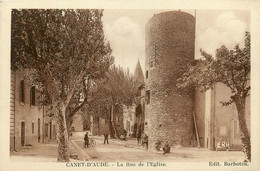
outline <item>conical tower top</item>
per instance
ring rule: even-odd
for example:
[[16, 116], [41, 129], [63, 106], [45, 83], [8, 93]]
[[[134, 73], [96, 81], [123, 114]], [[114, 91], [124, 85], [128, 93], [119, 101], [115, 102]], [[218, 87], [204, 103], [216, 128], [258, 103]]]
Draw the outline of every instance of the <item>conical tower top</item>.
[[143, 84], [144, 82], [144, 77], [142, 69], [140, 64], [139, 57], [138, 60], [135, 70], [134, 75], [134, 82], [139, 82], [137, 83]]

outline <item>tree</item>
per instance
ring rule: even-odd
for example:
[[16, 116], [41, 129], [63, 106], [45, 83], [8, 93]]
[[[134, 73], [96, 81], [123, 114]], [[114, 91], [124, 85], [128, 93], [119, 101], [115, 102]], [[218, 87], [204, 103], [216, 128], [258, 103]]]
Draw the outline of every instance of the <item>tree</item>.
[[251, 148], [250, 135], [246, 124], [245, 115], [245, 110], [246, 98], [249, 94], [250, 88], [250, 47], [251, 49], [250, 40], [250, 33], [246, 31], [245, 35], [244, 48], [239, 47], [239, 44], [236, 45], [233, 50], [228, 50], [224, 45], [216, 50], [216, 58], [202, 50], [201, 51], [202, 55], [204, 58], [195, 62], [193, 65], [190, 65], [190, 69], [186, 72], [183, 75], [178, 81], [177, 87], [181, 88], [185, 88], [194, 86], [198, 88], [198, 86], [204, 87], [204, 90], [212, 89], [214, 84], [214, 83], [218, 82], [222, 83], [228, 87], [231, 91], [232, 95], [230, 96], [230, 100], [226, 102], [222, 102], [223, 107], [234, 103], [238, 112], [238, 117], [240, 129], [242, 133], [241, 138], [243, 145], [243, 150], [246, 155], [248, 161], [251, 161]]
[[109, 120], [110, 134], [113, 138], [115, 133], [118, 138], [120, 136], [114, 126], [113, 120], [113, 116], [115, 108], [122, 107], [123, 105], [127, 106], [131, 106], [135, 101], [136, 97], [137, 89], [133, 81], [133, 77], [127, 72], [126, 72], [121, 68], [114, 65], [113, 65], [106, 74], [106, 78], [96, 81], [92, 91], [92, 99], [90, 103], [89, 102], [88, 110], [86, 111], [94, 113], [99, 116], [99, 114], [104, 113], [108, 114], [105, 117]]
[[93, 79], [97, 79], [102, 76], [113, 62], [113, 58], [111, 55], [111, 47], [105, 41], [101, 18], [103, 14], [103, 10], [39, 10], [34, 9], [32, 10], [24, 9], [22, 10], [12, 10], [11, 31], [11, 69], [16, 70], [20, 68], [30, 68], [34, 73], [34, 77], [36, 82], [43, 87], [45, 94], [49, 102], [54, 108], [54, 112], [58, 127], [57, 136], [58, 134], [58, 161], [65, 162], [69, 161], [68, 140], [68, 136], [67, 123], [71, 116], [77, 112], [82, 107], [86, 104], [88, 96], [85, 96], [83, 103], [78, 103], [74, 100], [82, 93], [87, 93], [88, 89], [88, 82]]

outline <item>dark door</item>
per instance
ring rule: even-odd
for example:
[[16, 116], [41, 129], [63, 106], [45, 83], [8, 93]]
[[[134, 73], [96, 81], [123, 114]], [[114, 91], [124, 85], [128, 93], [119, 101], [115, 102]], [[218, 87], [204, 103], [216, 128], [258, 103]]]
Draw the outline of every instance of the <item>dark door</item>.
[[21, 122], [21, 146], [24, 146], [25, 144], [25, 122]]
[[50, 124], [46, 123], [45, 124], [45, 137], [48, 137], [48, 125]]
[[38, 119], [38, 142], [40, 142], [40, 119]]
[[50, 139], [52, 139], [52, 119], [50, 122]]

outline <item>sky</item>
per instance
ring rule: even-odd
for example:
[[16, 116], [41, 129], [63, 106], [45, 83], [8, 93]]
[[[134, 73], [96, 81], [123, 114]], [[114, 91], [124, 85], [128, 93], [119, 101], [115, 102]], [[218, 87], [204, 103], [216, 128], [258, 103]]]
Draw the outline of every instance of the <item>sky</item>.
[[[135, 68], [139, 59], [143, 72], [145, 71], [145, 26], [148, 20], [155, 14], [166, 11], [171, 11], [169, 10], [106, 10], [105, 8], [102, 20], [107, 41], [109, 41], [113, 51], [112, 53], [115, 58], [115, 64], [125, 68], [129, 68], [130, 73], [134, 73]], [[195, 58], [197, 59], [201, 57], [200, 52], [200, 48], [213, 55], [215, 55], [215, 50], [222, 45], [224, 45], [231, 49], [238, 43], [243, 47], [244, 35], [245, 31], [250, 31], [250, 10], [196, 10], [196, 28], [195, 51]], [[180, 10], [186, 12], [187, 12], [195, 16], [195, 10]]]

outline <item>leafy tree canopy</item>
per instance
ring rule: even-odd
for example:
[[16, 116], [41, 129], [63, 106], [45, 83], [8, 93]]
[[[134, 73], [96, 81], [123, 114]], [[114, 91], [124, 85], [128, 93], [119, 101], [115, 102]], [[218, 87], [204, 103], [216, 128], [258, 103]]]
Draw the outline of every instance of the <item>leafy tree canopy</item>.
[[[91, 81], [102, 78], [105, 74], [110, 66], [113, 62], [112, 51], [109, 44], [105, 40], [101, 18], [103, 14], [103, 10], [98, 10], [82, 9], [78, 10], [70, 9], [25, 9], [17, 10], [12, 10], [11, 29], [11, 69], [14, 70], [28, 68], [33, 71], [33, 80], [43, 88], [46, 99], [54, 106], [54, 111], [58, 126], [58, 161], [69, 161], [67, 123], [78, 110], [86, 104], [89, 87]], [[83, 94], [85, 94], [83, 103], [76, 99]]]
[[246, 97], [250, 89], [250, 83], [249, 85], [250, 75], [250, 33], [246, 31], [245, 36], [245, 43], [243, 49], [237, 44], [233, 50], [227, 49], [223, 44], [220, 48], [216, 50], [216, 58], [202, 50], [201, 51], [203, 58], [195, 61], [194, 63], [190, 64], [188, 71], [184, 73], [182, 77], [178, 79], [178, 84], [176, 85], [180, 88], [185, 88], [193, 86], [197, 87], [202, 86], [205, 91], [213, 88], [214, 83], [219, 82], [224, 84], [231, 89], [232, 95], [230, 101], [222, 104], [227, 105], [232, 104], [234, 98], [239, 95]]
[[250, 33], [246, 31], [245, 36], [244, 47], [242, 48], [237, 44], [232, 51], [223, 46], [216, 50], [216, 58], [202, 50], [201, 51], [204, 58], [200, 60], [195, 61], [193, 65], [190, 65], [190, 69], [184, 73], [182, 77], [178, 79], [177, 87], [181, 88], [185, 88], [194, 86], [198, 88], [200, 86], [204, 87], [204, 91], [213, 88], [213, 85], [217, 82], [223, 83], [225, 85], [230, 88], [231, 92], [230, 100], [222, 103], [225, 106], [235, 103], [238, 114], [239, 125], [241, 132], [241, 138], [243, 146], [243, 150], [246, 155], [247, 160], [251, 162], [251, 145], [250, 134], [248, 130], [246, 121], [245, 116], [245, 110], [246, 98], [249, 94], [250, 88], [250, 58], [251, 56], [250, 51], [251, 47], [250, 38]]

